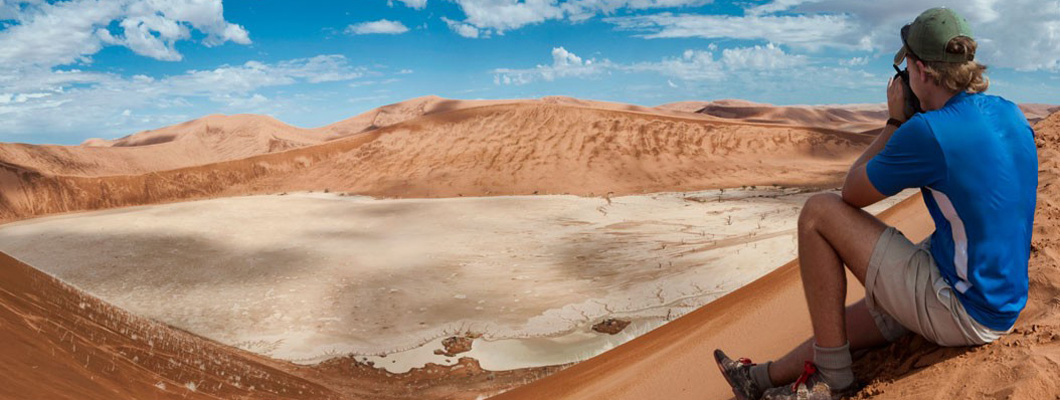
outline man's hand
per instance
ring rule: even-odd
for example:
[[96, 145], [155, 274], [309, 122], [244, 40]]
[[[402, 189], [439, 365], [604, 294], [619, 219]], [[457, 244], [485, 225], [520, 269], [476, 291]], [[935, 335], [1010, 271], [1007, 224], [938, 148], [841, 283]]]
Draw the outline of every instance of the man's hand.
[[903, 81], [901, 77], [895, 76], [889, 82], [887, 90], [887, 96], [889, 113], [890, 117], [898, 120], [904, 122], [908, 119], [906, 112], [906, 93]]

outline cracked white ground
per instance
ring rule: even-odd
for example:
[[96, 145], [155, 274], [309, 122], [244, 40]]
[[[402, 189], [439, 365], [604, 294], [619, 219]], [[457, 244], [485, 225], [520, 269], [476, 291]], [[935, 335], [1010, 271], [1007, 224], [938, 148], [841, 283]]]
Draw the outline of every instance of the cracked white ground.
[[[484, 335], [466, 355], [478, 359], [484, 368], [496, 370], [571, 362], [595, 355], [756, 279], [795, 257], [795, 226], [800, 206], [812, 194], [774, 188], [651, 194], [604, 199], [569, 196], [526, 196], [392, 200], [313, 193], [229, 198], [47, 217], [0, 226], [0, 250], [118, 306], [214, 340], [276, 358], [309, 364], [345, 354], [360, 354], [395, 373], [428, 363], [451, 364], [457, 360], [432, 354], [443, 336], [468, 331]], [[635, 321], [624, 333], [613, 336], [591, 332], [589, 325], [611, 316]], [[869, 208], [875, 213], [908, 196], [909, 192]]]

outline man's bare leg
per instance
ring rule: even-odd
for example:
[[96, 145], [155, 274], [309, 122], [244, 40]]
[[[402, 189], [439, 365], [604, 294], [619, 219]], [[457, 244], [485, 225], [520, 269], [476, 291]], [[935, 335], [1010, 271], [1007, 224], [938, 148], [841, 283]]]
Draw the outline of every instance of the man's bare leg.
[[[878, 329], [873, 318], [869, 312], [865, 301], [862, 300], [846, 308], [846, 331], [851, 350], [855, 350], [874, 347], [886, 344], [887, 340]], [[781, 358], [772, 362], [769, 369], [770, 380], [777, 385], [787, 384], [796, 380], [802, 374], [804, 362], [813, 359], [814, 353], [813, 346], [814, 338], [810, 338]]]
[[847, 266], [863, 285], [869, 262], [877, 241], [887, 226], [869, 213], [849, 205], [835, 194], [819, 194], [808, 199], [800, 215], [798, 226], [798, 249], [801, 274], [814, 331], [814, 337], [771, 365], [769, 369], [770, 380], [778, 385], [793, 381], [801, 374], [804, 361], [813, 359], [815, 341], [819, 347], [837, 347], [845, 345], [849, 339], [852, 350], [886, 343], [863, 301], [844, 310], [847, 283], [843, 264]]

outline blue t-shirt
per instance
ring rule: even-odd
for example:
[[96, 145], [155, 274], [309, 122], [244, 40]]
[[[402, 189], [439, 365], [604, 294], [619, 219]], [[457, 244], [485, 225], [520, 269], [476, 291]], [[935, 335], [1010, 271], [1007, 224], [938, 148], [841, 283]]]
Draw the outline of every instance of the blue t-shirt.
[[1026, 304], [1028, 289], [1028, 264], [1036, 197], [1038, 164], [1033, 132], [1024, 115], [1015, 104], [997, 96], [960, 93], [950, 99], [942, 109], [916, 115], [896, 130], [882, 151], [867, 163], [867, 177], [881, 194], [891, 196], [906, 188], [920, 188], [936, 229], [931, 237], [931, 252], [944, 279], [954, 288], [958, 298], [972, 317], [986, 327], [1000, 331], [1009, 330]]

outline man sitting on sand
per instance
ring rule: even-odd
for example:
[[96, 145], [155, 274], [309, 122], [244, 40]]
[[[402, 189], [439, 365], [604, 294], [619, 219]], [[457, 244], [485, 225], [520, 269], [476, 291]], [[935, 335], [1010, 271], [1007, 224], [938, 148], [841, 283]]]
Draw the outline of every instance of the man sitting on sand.
[[[966, 21], [948, 8], [929, 9], [900, 31], [904, 45], [893, 60], [896, 66], [906, 61], [910, 87], [924, 110], [910, 117], [904, 110], [907, 95], [901, 78], [891, 79], [887, 93], [890, 118], [885, 129], [849, 170], [841, 195], [818, 194], [807, 201], [798, 221], [798, 252], [801, 274], [815, 336], [780, 359], [763, 364], [752, 364], [748, 359], [732, 360], [719, 350], [714, 353], [720, 368], [739, 399], [834, 399], [854, 392], [857, 388], [851, 368], [851, 351], [886, 344], [912, 331], [941, 346], [973, 346], [989, 343], [1010, 332], [1027, 299], [1029, 254], [1037, 185], [1037, 158], [1032, 129], [1018, 107], [1003, 98], [981, 94], [988, 87], [984, 66], [973, 60], [977, 46]], [[919, 244], [911, 243], [903, 234], [861, 209], [908, 188], [920, 188], [936, 229], [929, 239]], [[866, 299], [844, 309], [846, 283], [844, 264], [865, 287]]]

